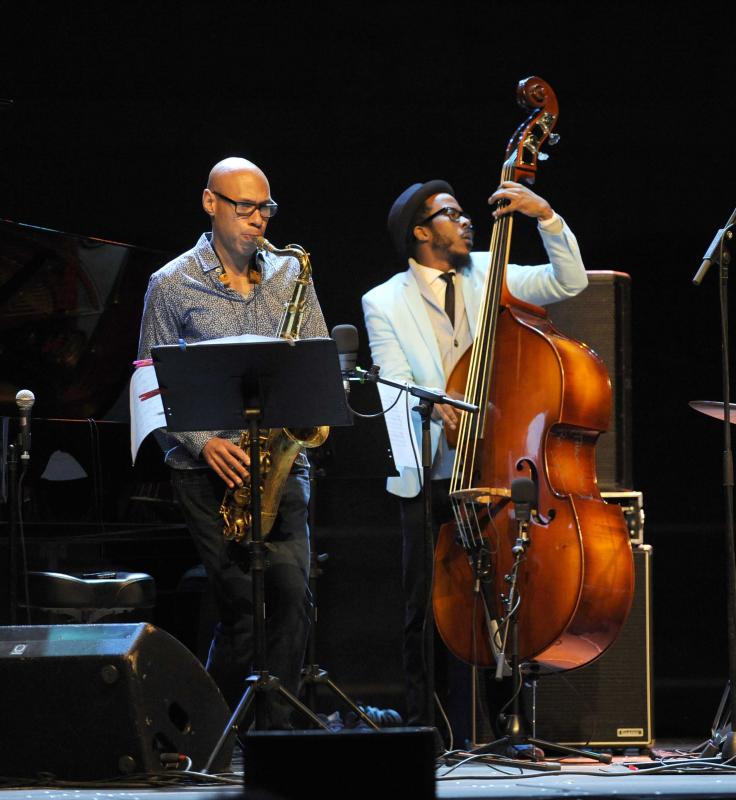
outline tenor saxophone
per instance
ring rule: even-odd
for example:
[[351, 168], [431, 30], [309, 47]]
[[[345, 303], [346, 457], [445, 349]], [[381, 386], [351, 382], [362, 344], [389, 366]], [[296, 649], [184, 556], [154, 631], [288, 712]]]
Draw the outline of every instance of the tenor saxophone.
[[[325, 441], [329, 432], [328, 425], [311, 428], [276, 428], [259, 430], [261, 517], [261, 536], [266, 537], [273, 527], [286, 480], [300, 449], [317, 447]], [[263, 237], [257, 237], [256, 244], [258, 249], [278, 255], [295, 257], [299, 262], [300, 270], [294, 284], [290, 300], [284, 304], [284, 311], [278, 328], [278, 337], [296, 341], [299, 336], [308, 287], [311, 283], [311, 265], [308, 253], [300, 245], [290, 244], [282, 249], [276, 248]], [[250, 480], [246, 480], [243, 486], [226, 490], [219, 512], [224, 521], [223, 534], [225, 539], [239, 542], [248, 537], [253, 524]], [[246, 451], [250, 446], [250, 431], [241, 432], [239, 446]]]

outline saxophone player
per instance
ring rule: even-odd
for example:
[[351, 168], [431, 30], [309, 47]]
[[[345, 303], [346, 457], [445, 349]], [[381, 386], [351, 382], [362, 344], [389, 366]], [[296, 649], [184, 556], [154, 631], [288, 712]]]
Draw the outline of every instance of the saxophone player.
[[[138, 358], [148, 358], [153, 345], [195, 341], [242, 334], [275, 336], [299, 268], [297, 259], [263, 251], [255, 245], [277, 210], [266, 175], [253, 162], [231, 156], [213, 166], [201, 202], [211, 221], [211, 232], [202, 234], [195, 246], [152, 274], [145, 298]], [[159, 438], [171, 476], [173, 490], [213, 588], [219, 615], [206, 666], [232, 708], [238, 703], [252, 669], [253, 647], [252, 591], [245, 546], [225, 539], [219, 509], [225, 489], [233, 489], [248, 480], [249, 456], [239, 446], [240, 430], [180, 433], [161, 432]], [[266, 542], [268, 567], [264, 576], [267, 605], [267, 646], [269, 670], [289, 692], [296, 695], [308, 636], [309, 624], [308, 461], [300, 452], [285, 483], [276, 523]], [[314, 289], [310, 284], [301, 325], [301, 338], [329, 336]], [[289, 727], [290, 709], [269, 691], [268, 725], [272, 728]]]

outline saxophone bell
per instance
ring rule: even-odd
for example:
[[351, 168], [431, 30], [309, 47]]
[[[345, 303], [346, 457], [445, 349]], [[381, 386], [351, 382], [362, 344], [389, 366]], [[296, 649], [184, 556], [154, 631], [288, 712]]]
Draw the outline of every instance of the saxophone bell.
[[308, 448], [315, 448], [323, 444], [329, 434], [329, 426], [320, 426], [312, 428], [283, 429], [284, 435], [300, 447]]

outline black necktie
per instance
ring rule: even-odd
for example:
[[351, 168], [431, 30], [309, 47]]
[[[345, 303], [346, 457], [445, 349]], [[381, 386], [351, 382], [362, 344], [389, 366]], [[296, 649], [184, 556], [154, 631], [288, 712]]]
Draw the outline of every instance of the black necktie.
[[450, 320], [451, 324], [454, 329], [454, 323], [455, 301], [454, 272], [446, 272], [439, 277], [446, 282], [445, 302], [444, 305], [446, 313]]

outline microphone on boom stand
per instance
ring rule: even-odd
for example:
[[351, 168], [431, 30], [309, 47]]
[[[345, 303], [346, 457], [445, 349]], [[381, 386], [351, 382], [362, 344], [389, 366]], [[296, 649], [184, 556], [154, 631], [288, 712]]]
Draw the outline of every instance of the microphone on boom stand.
[[350, 390], [349, 376], [356, 367], [359, 342], [358, 332], [355, 326], [348, 324], [335, 325], [331, 332], [331, 336], [336, 343], [341, 371], [343, 375], [343, 384], [346, 394], [349, 394]]
[[27, 389], [21, 389], [15, 397], [19, 413], [18, 436], [17, 443], [9, 444], [7, 461], [8, 473], [7, 493], [9, 514], [8, 553], [8, 568], [9, 572], [8, 589], [9, 618], [11, 625], [16, 624], [18, 613], [18, 589], [21, 522], [20, 514], [21, 502], [20, 488], [30, 459], [31, 439], [31, 422], [30, 413], [35, 401], [34, 393]]

